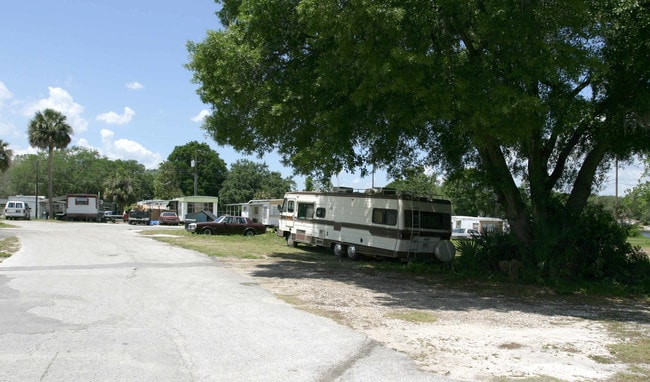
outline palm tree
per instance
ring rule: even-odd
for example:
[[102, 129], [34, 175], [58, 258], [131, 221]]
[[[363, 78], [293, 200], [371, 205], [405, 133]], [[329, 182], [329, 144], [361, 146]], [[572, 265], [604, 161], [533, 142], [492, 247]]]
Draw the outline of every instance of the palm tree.
[[29, 122], [28, 132], [30, 145], [37, 148], [48, 150], [48, 197], [49, 215], [50, 219], [54, 217], [52, 199], [53, 195], [52, 164], [53, 153], [54, 149], [62, 149], [67, 147], [71, 141], [72, 127], [66, 122], [66, 116], [55, 110], [49, 108], [42, 111], [37, 112]]
[[106, 179], [104, 183], [105, 188], [104, 191], [104, 196], [113, 202], [119, 207], [121, 207], [125, 210], [128, 205], [136, 200], [133, 183], [133, 179], [127, 175], [124, 171], [118, 171]]
[[5, 172], [9, 167], [10, 166], [13, 153], [11, 149], [8, 148], [8, 143], [4, 142], [1, 138], [0, 141], [0, 172]]

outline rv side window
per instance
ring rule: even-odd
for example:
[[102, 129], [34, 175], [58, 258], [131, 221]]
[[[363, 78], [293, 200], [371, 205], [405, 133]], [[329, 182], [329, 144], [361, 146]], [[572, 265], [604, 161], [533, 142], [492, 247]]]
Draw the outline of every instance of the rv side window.
[[322, 207], [318, 207], [320, 208], [316, 208], [316, 217], [319, 218], [325, 218], [326, 214], [326, 209]]
[[300, 203], [298, 205], [298, 213], [297, 215], [298, 219], [312, 219], [314, 214], [314, 204]]
[[404, 216], [404, 226], [408, 228], [413, 226], [428, 229], [438, 229], [451, 230], [451, 218], [450, 214], [444, 213], [437, 213], [429, 211], [420, 211], [406, 210]]
[[391, 225], [397, 225], [397, 210], [392, 209], [388, 209], [374, 208], [372, 216], [372, 222], [376, 224]]

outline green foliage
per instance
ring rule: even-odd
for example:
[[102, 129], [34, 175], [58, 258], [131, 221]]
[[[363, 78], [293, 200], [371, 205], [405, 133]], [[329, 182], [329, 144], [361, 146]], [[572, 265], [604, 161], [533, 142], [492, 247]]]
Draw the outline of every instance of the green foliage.
[[[474, 277], [484, 278], [488, 277], [509, 278], [521, 281], [554, 285], [563, 288], [583, 282], [609, 285], [614, 288], [623, 287], [630, 292], [650, 294], [650, 258], [638, 247], [632, 246], [627, 240], [633, 227], [618, 224], [609, 213], [600, 205], [594, 204], [588, 206], [582, 213], [574, 216], [570, 224], [559, 222], [560, 230], [542, 232], [541, 227], [536, 233], [543, 240], [558, 244], [552, 248], [535, 248], [524, 250], [517, 244], [512, 235], [501, 233], [484, 233], [476, 240], [457, 241], [455, 244], [459, 253], [456, 269]], [[559, 235], [558, 238], [549, 239], [549, 235]]]
[[611, 215], [598, 205], [590, 205], [580, 215], [576, 216], [573, 224], [567, 225], [563, 231], [561, 244], [564, 248], [555, 252], [553, 256], [548, 257], [548, 266], [540, 267], [548, 269], [549, 275], [554, 279], [568, 279], [605, 280], [616, 283], [631, 285], [641, 285], [650, 283], [650, 259], [638, 248], [632, 247], [627, 239], [630, 235], [630, 226], [618, 224]]
[[405, 169], [393, 182], [386, 185], [387, 188], [393, 188], [402, 191], [406, 191], [416, 195], [426, 196], [430, 198], [440, 197], [442, 193], [440, 185], [438, 184], [437, 175], [435, 173], [428, 175], [426, 174], [424, 168], [419, 167]]
[[455, 173], [446, 179], [441, 188], [442, 194], [452, 202], [452, 211], [454, 215], [475, 216], [486, 216], [497, 217], [504, 216], [503, 208], [498, 204], [496, 196], [489, 186], [487, 181], [483, 178], [484, 174], [479, 173], [476, 169], [467, 169]]
[[[173, 169], [165, 167], [165, 171], [161, 174], [164, 178], [159, 185], [159, 191], [166, 189], [179, 190], [183, 193], [174, 197], [186, 195], [194, 195], [194, 179], [195, 173], [197, 178], [197, 194], [207, 196], [218, 196], [228, 172], [225, 162], [220, 158], [218, 153], [210, 148], [209, 144], [193, 141], [181, 146], [176, 146], [167, 159]], [[165, 183], [165, 187], [161, 186]]]
[[481, 236], [472, 240], [459, 240], [454, 243], [459, 253], [457, 260], [459, 269], [473, 276], [499, 275], [503, 276], [508, 274], [501, 274], [499, 263], [505, 261], [509, 262], [514, 260], [521, 263], [522, 257], [514, 241], [512, 235], [500, 232], [482, 232]]
[[295, 184], [290, 178], [284, 179], [279, 172], [271, 172], [266, 164], [255, 163], [248, 160], [239, 160], [233, 163], [219, 195], [221, 204], [242, 203], [254, 199], [267, 199], [282, 198], [285, 193], [295, 188]]
[[184, 195], [179, 186], [181, 182], [174, 163], [168, 161], [164, 161], [159, 166], [158, 172], [154, 180], [154, 194], [156, 199], [173, 199]]
[[[145, 170], [144, 166], [133, 160], [126, 161], [120, 160], [114, 161], [102, 156], [95, 150], [73, 146], [73, 147], [53, 152], [52, 160], [53, 166], [53, 195], [59, 196], [71, 193], [86, 193], [103, 195], [105, 191], [105, 181], [116, 176], [117, 173], [128, 174], [132, 188], [131, 192], [136, 199], [151, 199], [153, 195], [153, 180], [154, 172]], [[23, 155], [16, 157], [7, 175], [9, 179], [10, 187], [5, 192], [5, 196], [17, 194], [30, 195], [35, 194], [37, 181], [40, 195], [45, 193], [47, 175], [47, 158], [45, 153]]]
[[0, 140], [0, 172], [5, 173], [10, 166], [13, 154], [12, 150], [8, 148], [9, 144], [1, 139]]

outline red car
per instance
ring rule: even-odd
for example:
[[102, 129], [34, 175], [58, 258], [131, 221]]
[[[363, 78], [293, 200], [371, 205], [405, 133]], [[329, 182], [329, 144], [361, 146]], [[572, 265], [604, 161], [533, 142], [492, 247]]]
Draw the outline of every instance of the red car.
[[237, 216], [221, 216], [213, 221], [207, 222], [202, 222], [190, 223], [187, 227], [187, 231], [194, 233], [198, 233], [206, 235], [225, 234], [237, 234], [249, 236], [266, 233], [267, 227], [263, 224], [254, 222], [249, 218]]
[[175, 212], [162, 212], [159, 218], [159, 224], [162, 225], [177, 225], [181, 222], [179, 218]]

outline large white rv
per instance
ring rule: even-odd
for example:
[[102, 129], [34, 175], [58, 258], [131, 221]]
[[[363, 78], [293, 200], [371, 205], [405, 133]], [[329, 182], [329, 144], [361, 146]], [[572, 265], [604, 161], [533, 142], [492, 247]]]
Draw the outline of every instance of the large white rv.
[[447, 200], [421, 198], [391, 190], [381, 189], [372, 189], [365, 192], [355, 192], [351, 189], [344, 188], [329, 192], [292, 192], [285, 194], [277, 234], [285, 238], [290, 246], [302, 243], [331, 248], [337, 256], [346, 256], [355, 260], [361, 255], [376, 257], [387, 257], [398, 258], [406, 261], [418, 258], [436, 257], [443, 261], [451, 261], [455, 254], [455, 248], [449, 240], [451, 233], [451, 203]]

